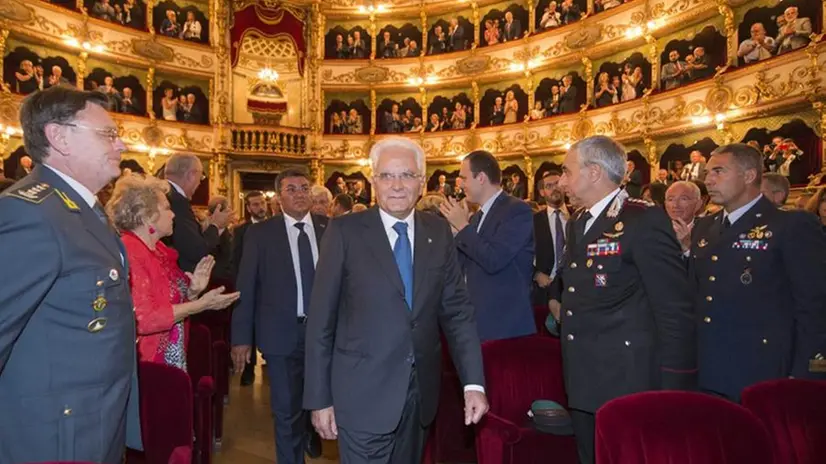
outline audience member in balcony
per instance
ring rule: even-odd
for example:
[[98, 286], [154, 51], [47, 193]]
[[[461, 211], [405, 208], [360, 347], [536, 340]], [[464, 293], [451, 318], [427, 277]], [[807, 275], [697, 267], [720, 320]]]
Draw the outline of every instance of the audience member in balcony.
[[57, 65], [53, 65], [51, 69], [51, 74], [48, 79], [49, 83], [49, 86], [62, 85], [66, 85], [71, 86], [71, 83], [63, 76], [61, 67]]
[[192, 273], [186, 273], [177, 265], [178, 253], [159, 240], [172, 234], [174, 216], [165, 195], [169, 188], [167, 183], [154, 178], [131, 175], [122, 178], [117, 182], [113, 195], [107, 205], [107, 211], [115, 227], [121, 231], [123, 244], [129, 264], [129, 278], [134, 304], [137, 338], [138, 360], [170, 365], [186, 371], [186, 332], [185, 321], [188, 317], [204, 311], [225, 309], [238, 299], [239, 293], [225, 294], [223, 286], [201, 295], [208, 285], [216, 259], [207, 255], [199, 262]]
[[500, 35], [499, 20], [497, 19], [490, 19], [485, 21], [484, 39], [489, 46], [498, 44]]
[[776, 41], [778, 45], [778, 54], [780, 54], [807, 46], [810, 41], [810, 36], [812, 33], [812, 26], [809, 18], [798, 18], [798, 8], [795, 6], [789, 6], [784, 12], [783, 16], [785, 20], [785, 24], [780, 29]]
[[502, 41], [505, 42], [521, 39], [522, 37], [522, 32], [520, 20], [514, 19], [512, 12], [509, 11], [505, 13], [505, 23], [503, 27], [503, 34]]
[[40, 64], [34, 65], [35, 78], [37, 82], [37, 90], [43, 90], [48, 87], [47, 82], [48, 81], [45, 75], [44, 67]]
[[607, 11], [608, 10], [618, 6], [624, 2], [621, 0], [595, 0], [595, 8], [597, 12]]
[[412, 110], [408, 108], [404, 112], [402, 119], [402, 131], [407, 132], [413, 127], [414, 120], [414, 116]]
[[562, 18], [560, 13], [557, 8], [557, 1], [552, 1], [545, 9], [541, 18], [540, 23], [540, 29], [550, 29], [558, 27], [562, 24]]
[[680, 53], [676, 50], [672, 50], [669, 54], [669, 62], [663, 65], [662, 68], [661, 73], [664, 90], [671, 90], [679, 87], [683, 81], [687, 69], [685, 62], [680, 60]]
[[636, 169], [635, 163], [631, 160], [627, 160], [626, 165], [626, 172], [624, 182], [626, 192], [633, 198], [641, 198], [642, 180], [642, 175], [640, 171]]
[[505, 119], [505, 109], [503, 105], [503, 101], [502, 97], [496, 97], [494, 105], [489, 119], [489, 123], [491, 126], [500, 125], [504, 123]]
[[124, 25], [124, 17], [123, 10], [120, 4], [115, 4], [114, 7], [114, 22], [121, 25]]
[[446, 198], [453, 195], [453, 190], [450, 184], [446, 183], [446, 176], [443, 174], [438, 176], [438, 184], [434, 190], [434, 192], [438, 193], [442, 195]]
[[362, 39], [360, 31], [356, 30], [357, 31], [353, 31], [353, 40], [352, 47], [350, 51], [350, 57], [356, 59], [362, 59], [367, 57], [367, 47], [364, 40]]
[[166, 10], [166, 18], [162, 22], [160, 30], [160, 33], [165, 36], [172, 37], [178, 37], [180, 33], [180, 25], [179, 25], [176, 13], [174, 10], [168, 9], [170, 10]]
[[561, 10], [562, 23], [565, 25], [573, 23], [577, 21], [582, 17], [582, 13], [578, 5], [574, 4], [572, 0], [563, 0], [561, 6]]
[[519, 105], [516, 99], [513, 91], [507, 91], [504, 106], [504, 124], [508, 124], [517, 122], [517, 117]]
[[345, 194], [349, 194], [349, 189], [345, 179], [343, 176], [338, 176], [335, 181], [335, 185], [332, 192], [335, 195]]
[[349, 47], [344, 43], [344, 39], [342, 34], [336, 34], [335, 40], [334, 57], [337, 59], [345, 59], [349, 58], [350, 52], [349, 48], [352, 48], [352, 37], [348, 36], [349, 43]]
[[181, 107], [182, 115], [181, 121], [192, 123], [203, 123], [203, 116], [201, 113], [200, 109], [196, 103], [196, 97], [193, 93], [186, 94], [186, 100], [182, 107], [179, 105]]
[[141, 7], [137, 5], [136, 0], [125, 0], [123, 4], [124, 21], [124, 25], [130, 26], [136, 28], [145, 26], [143, 19], [143, 12]]
[[689, 80], [697, 80], [706, 78], [712, 76], [717, 71], [710, 63], [709, 55], [707, 55], [704, 47], [696, 47], [693, 51], [693, 63], [690, 64], [689, 69]]
[[19, 66], [19, 70], [15, 72], [15, 91], [20, 94], [27, 95], [37, 90], [38, 90], [38, 80], [36, 76], [32, 62], [29, 60], [22, 60]]
[[115, 88], [114, 84], [113, 77], [107, 75], [104, 79], [104, 84], [97, 89], [106, 96], [109, 100], [110, 104], [110, 111], [121, 112], [122, 97], [119, 91]]
[[442, 108], [442, 112], [440, 120], [441, 122], [441, 130], [450, 130], [452, 127], [452, 122], [451, 124], [452, 119], [451, 115], [447, 106]]
[[447, 45], [450, 52], [465, 50], [464, 28], [459, 23], [457, 17], [451, 17], [450, 21]]
[[383, 38], [378, 45], [378, 50], [380, 58], [396, 58], [398, 55], [398, 48], [396, 43], [391, 40], [391, 35], [389, 31], [385, 31], [383, 34]]
[[403, 46], [398, 48], [398, 49], [397, 53], [398, 57], [407, 57], [410, 47], [410, 42], [411, 42], [410, 38], [406, 37], [403, 40]]
[[685, 165], [680, 176], [680, 180], [692, 181], [696, 180], [700, 181], [704, 181], [706, 176], [705, 159], [701, 152], [698, 150], [693, 150], [690, 154], [690, 164]]
[[330, 134], [342, 134], [346, 133], [345, 123], [341, 119], [338, 112], [334, 112], [331, 114], [330, 129]]
[[96, 18], [108, 21], [115, 21], [115, 11], [111, 4], [110, 5], [110, 0], [97, 0], [94, 4], [92, 10], [91, 15]]
[[447, 44], [445, 39], [445, 35], [440, 25], [436, 25], [434, 29], [434, 33], [431, 39], [429, 55], [435, 55], [445, 53], [447, 50]]
[[430, 120], [426, 128], [426, 132], [434, 132], [442, 130], [440, 119], [438, 113], [432, 113], [430, 116]]
[[551, 86], [551, 93], [550, 97], [546, 100], [544, 104], [545, 110], [545, 115], [548, 116], [555, 115], [560, 113], [560, 89], [558, 85], [555, 84]]
[[529, 114], [531, 120], [540, 120], [546, 117], [546, 111], [543, 107], [541, 100], [536, 100], [534, 107], [530, 112], [530, 116]]
[[621, 97], [622, 91], [621, 83], [619, 75], [612, 75], [611, 78], [611, 86], [615, 91], [615, 93], [612, 97], [612, 103], [619, 103]]
[[362, 118], [356, 109], [350, 109], [349, 116], [346, 121], [346, 133], [353, 134], [363, 134], [363, 127]]
[[407, 132], [422, 132], [424, 128], [423, 125], [422, 118], [418, 117], [414, 117], [413, 124], [409, 131]]
[[560, 89], [559, 106], [559, 113], [563, 114], [574, 113], [579, 110], [577, 99], [577, 88], [572, 85], [573, 78], [570, 74], [563, 77], [562, 84], [562, 88]]
[[750, 37], [741, 43], [738, 50], [738, 57], [742, 58], [746, 64], [762, 61], [771, 57], [776, 49], [776, 43], [773, 38], [767, 37], [765, 28], [763, 24], [758, 22], [753, 24], [750, 28]]
[[370, 205], [370, 196], [364, 188], [364, 183], [360, 180], [356, 180], [353, 185], [352, 197], [353, 197], [355, 203], [359, 204]]
[[617, 91], [612, 85], [609, 80], [609, 76], [607, 72], [603, 72], [599, 74], [597, 86], [595, 88], [595, 106], [599, 108], [611, 105], [613, 103], [613, 99], [616, 97]]
[[184, 120], [184, 109], [187, 105], [187, 98], [185, 94], [181, 93], [178, 96], [176, 111], [176, 118], [179, 122]]
[[164, 120], [171, 121], [177, 121], [177, 116], [179, 101], [174, 95], [174, 89], [170, 88], [164, 88], [164, 95], [161, 101], [162, 107], [162, 116]]
[[[632, 100], [636, 98], [636, 86], [638, 82], [636, 79], [636, 72], [632, 68], [631, 63], [625, 63], [623, 69], [621, 89], [621, 100], [623, 102]], [[641, 69], [640, 71], [640, 79], [641, 77]]]
[[18, 180], [22, 179], [30, 174], [33, 168], [33, 163], [32, 158], [27, 155], [22, 155], [19, 160], [17, 170], [14, 177]]
[[409, 44], [409, 48], [407, 54], [404, 56], [409, 57], [417, 57], [421, 55], [421, 51], [416, 41], [415, 40], [411, 40]]
[[193, 11], [188, 11], [186, 14], [186, 20], [183, 27], [179, 37], [185, 40], [200, 42], [201, 40], [202, 26], [200, 22], [196, 19]]
[[466, 129], [467, 114], [461, 102], [455, 102], [455, 109], [451, 117], [451, 129]]

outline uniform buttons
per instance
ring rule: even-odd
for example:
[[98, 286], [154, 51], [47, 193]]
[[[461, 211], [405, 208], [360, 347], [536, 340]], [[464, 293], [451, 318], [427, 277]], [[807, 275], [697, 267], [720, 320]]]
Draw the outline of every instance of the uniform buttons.
[[603, 265], [599, 264], [601, 265], [597, 265], [597, 269], [599, 270], [603, 270]]
[[706, 323], [710, 323], [712, 319], [710, 317], [706, 316], [707, 317], [704, 317], [703, 321]]
[[568, 310], [567, 309], [566, 314], [567, 316], [571, 316], [573, 315], [572, 311]]
[[630, 341], [626, 341], [624, 342], [626, 347], [630, 346], [631, 344], [631, 342]]
[[575, 338], [573, 334], [568, 334], [567, 337], [566, 337], [568, 341], [573, 341], [574, 339]]
[[96, 282], [96, 286], [98, 287], [102, 287], [104, 284], [103, 280], [99, 280]]
[[573, 293], [575, 292], [575, 287], [571, 286], [569, 287], [568, 288], [568, 292]]
[[762, 338], [762, 342], [764, 345], [769, 343], [768, 342], [768, 341], [765, 337], [763, 340]]
[[751, 262], [752, 260], [751, 256], [747, 256], [746, 259], [747, 262]]
[[64, 416], [71, 416], [72, 412], [72, 409], [68, 407], [65, 407], [63, 413]]
[[571, 262], [570, 268], [574, 269], [577, 268], [577, 265], [574, 261], [572, 264]]
[[716, 255], [712, 255], [711, 258], [711, 260], [715, 262], [718, 261], [718, 256]]
[[716, 277], [714, 276], [709, 276], [708, 280], [712, 282], [716, 281]]
[[706, 299], [706, 301], [710, 302], [713, 301], [713, 297], [711, 296], [707, 296]]

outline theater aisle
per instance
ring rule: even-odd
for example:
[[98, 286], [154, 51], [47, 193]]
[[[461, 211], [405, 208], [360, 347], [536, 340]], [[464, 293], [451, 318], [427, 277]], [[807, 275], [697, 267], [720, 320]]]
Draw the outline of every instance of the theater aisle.
[[[258, 366], [255, 385], [240, 388], [237, 376], [233, 377], [230, 391], [231, 403], [225, 410], [224, 436], [222, 449], [215, 453], [213, 463], [218, 464], [270, 464], [275, 462], [275, 453], [273, 427], [269, 402], [269, 387], [267, 378], [261, 374], [261, 370]], [[325, 442], [322, 457], [318, 459], [308, 459], [307, 464], [331, 464], [338, 463], [338, 452], [335, 442]]]

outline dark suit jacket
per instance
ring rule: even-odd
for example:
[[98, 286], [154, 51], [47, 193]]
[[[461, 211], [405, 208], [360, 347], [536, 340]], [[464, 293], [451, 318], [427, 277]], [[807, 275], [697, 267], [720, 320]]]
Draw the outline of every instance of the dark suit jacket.
[[[534, 222], [535, 254], [534, 270], [550, 276], [553, 271], [556, 259], [554, 238], [549, 220], [548, 214], [545, 209], [534, 214], [533, 218]], [[547, 304], [550, 295], [549, 288], [539, 288], [537, 285], [534, 290], [536, 295], [535, 302], [538, 304]]]
[[182, 195], [170, 184], [170, 189], [167, 197], [172, 211], [175, 215], [173, 223], [173, 234], [163, 239], [164, 243], [178, 251], [179, 255], [178, 263], [181, 269], [187, 272], [193, 272], [199, 261], [206, 256], [214, 252], [220, 241], [217, 227], [211, 226], [203, 231], [192, 209], [189, 199]]
[[232, 240], [232, 253], [233, 273], [235, 277], [233, 280], [237, 279], [238, 274], [243, 251], [245, 235], [251, 225], [253, 225], [251, 221], [248, 221], [236, 226], [233, 231]]
[[636, 169], [629, 174], [629, 180], [626, 185], [626, 190], [632, 198], [640, 198], [642, 191], [642, 173]]
[[522, 38], [521, 22], [517, 19], [514, 19], [509, 30], [506, 22], [502, 27], [503, 37], [503, 41], [508, 41], [517, 40]]
[[451, 197], [453, 194], [453, 187], [449, 184], [446, 183], [443, 188], [439, 185], [437, 184], [436, 188], [436, 192], [440, 192], [447, 197]]
[[524, 199], [526, 198], [526, 194], [524, 186], [521, 182], [515, 185], [514, 184], [511, 194], [514, 197], [518, 199]]
[[145, 113], [138, 105], [136, 101], [134, 95], [128, 103], [124, 101], [121, 102], [120, 111], [125, 114], [142, 115]]
[[[263, 354], [287, 355], [295, 349], [297, 338], [296, 328], [297, 306], [297, 286], [291, 253], [283, 215], [277, 215], [261, 223], [250, 225], [244, 236], [243, 252], [236, 285], [242, 295], [232, 315], [232, 345], [253, 345], [253, 332], [255, 342]], [[320, 240], [327, 226], [328, 218], [312, 214], [312, 218], [316, 239]]]
[[473, 310], [464, 284], [451, 231], [446, 221], [434, 215], [415, 212], [414, 251], [414, 291], [412, 312], [405, 303], [403, 283], [377, 207], [366, 212], [338, 217], [330, 223], [321, 247], [307, 325], [304, 407], [313, 411], [334, 405], [337, 424], [346, 429], [376, 433], [390, 433], [397, 427], [405, 404], [412, 369], [416, 369], [421, 399], [420, 416], [423, 426], [433, 421], [438, 403], [442, 353], [439, 330], [440, 326], [448, 342], [462, 384], [484, 385], [480, 343], [476, 330]]
[[560, 93], [559, 102], [559, 113], [565, 114], [566, 113], [574, 113], [579, 111], [579, 107], [577, 99], [577, 89], [575, 86], [571, 85], [567, 91], [563, 93]]
[[[722, 227], [722, 212], [711, 216], [697, 219], [692, 234], [690, 269], [695, 288], [699, 343], [699, 384], [701, 388], [717, 392], [737, 402], [742, 388], [766, 380], [790, 377], [826, 380], [826, 372], [813, 369], [809, 362], [819, 353], [826, 355], [826, 247], [826, 236], [815, 218], [804, 212], [779, 210], [764, 196], [727, 230]], [[746, 248], [750, 241], [761, 249]]]
[[449, 51], [457, 51], [464, 50], [464, 31], [463, 26], [459, 25], [453, 34], [447, 36]]
[[[113, 464], [121, 462], [126, 437], [127, 419], [140, 439], [138, 415], [127, 415], [127, 404], [137, 405], [135, 334], [133, 306], [128, 280], [128, 268], [122, 260], [122, 246], [116, 234], [104, 224], [77, 192], [51, 170], [39, 164], [28, 177], [0, 195], [0, 254], [5, 264], [0, 267], [0, 425], [0, 462], [85, 461]], [[106, 325], [97, 334], [88, 330], [88, 325], [98, 317], [106, 318]], [[102, 311], [95, 311], [92, 306], [99, 296], [107, 302]]]
[[[696, 371], [696, 341], [689, 282], [670, 220], [663, 209], [638, 200], [628, 199], [616, 217], [609, 217], [610, 204], [594, 222], [581, 241], [577, 241], [573, 231], [576, 223], [573, 217], [568, 223], [567, 244], [563, 267], [552, 285], [552, 298], [562, 301], [562, 341], [565, 383], [571, 408], [594, 412], [607, 401], [620, 396], [650, 390], [693, 387]], [[613, 251], [597, 250], [597, 245], [617, 247]]]
[[533, 271], [534, 245], [532, 210], [527, 204], [502, 192], [496, 200], [482, 223], [480, 233], [470, 224], [455, 236], [461, 262], [467, 278], [467, 284], [475, 311], [480, 339], [484, 341], [511, 338], [532, 334], [537, 332], [532, 310], [531, 294]]

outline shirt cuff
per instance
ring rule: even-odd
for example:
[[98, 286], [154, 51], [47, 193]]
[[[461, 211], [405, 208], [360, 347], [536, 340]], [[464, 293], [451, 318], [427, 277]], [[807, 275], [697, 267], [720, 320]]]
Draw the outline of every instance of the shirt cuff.
[[485, 393], [485, 390], [483, 386], [473, 384], [469, 384], [464, 386], [464, 392], [474, 391], [478, 392]]

